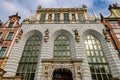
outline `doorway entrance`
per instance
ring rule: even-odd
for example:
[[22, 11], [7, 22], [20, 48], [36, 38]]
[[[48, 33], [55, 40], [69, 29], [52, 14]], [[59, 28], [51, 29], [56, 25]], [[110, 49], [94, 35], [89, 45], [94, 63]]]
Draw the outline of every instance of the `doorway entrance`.
[[72, 72], [70, 70], [63, 68], [64, 69], [59, 68], [61, 69], [56, 69], [53, 73], [53, 80], [73, 80], [72, 76]]

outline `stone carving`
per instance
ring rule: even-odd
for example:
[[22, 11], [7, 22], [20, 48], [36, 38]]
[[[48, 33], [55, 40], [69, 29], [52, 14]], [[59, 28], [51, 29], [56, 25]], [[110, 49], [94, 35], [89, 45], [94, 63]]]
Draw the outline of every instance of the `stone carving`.
[[77, 66], [77, 70], [80, 70], [80, 68], [81, 67]]
[[51, 21], [52, 19], [52, 14], [49, 14], [48, 17], [48, 21]]
[[80, 37], [78, 33], [78, 30], [76, 29], [74, 30], [73, 30], [75, 37], [76, 42], [79, 42], [80, 41]]
[[117, 3], [113, 4], [113, 7], [119, 7], [119, 5], [120, 4]]
[[23, 33], [23, 31], [22, 28], [16, 37], [16, 42], [20, 41], [19, 40], [19, 38], [20, 40]]
[[75, 21], [76, 21], [75, 14], [72, 14], [72, 20]]
[[110, 42], [110, 38], [111, 39], [109, 34], [105, 28], [103, 29], [103, 33], [105, 37], [105, 39], [108, 41], [106, 42]]
[[81, 6], [84, 8], [88, 8], [87, 7], [85, 4]]
[[48, 70], [48, 66], [45, 66], [45, 70]]
[[42, 8], [40, 4], [37, 9], [38, 9], [38, 10]]
[[49, 38], [49, 32], [48, 28], [45, 32], [44, 41], [47, 42]]

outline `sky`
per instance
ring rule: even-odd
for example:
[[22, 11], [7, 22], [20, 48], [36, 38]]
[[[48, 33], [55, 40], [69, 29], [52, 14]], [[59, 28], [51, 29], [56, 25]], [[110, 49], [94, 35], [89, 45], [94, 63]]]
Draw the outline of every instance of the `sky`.
[[108, 9], [109, 5], [114, 3], [118, 3], [120, 6], [120, 0], [0, 0], [0, 20], [4, 23], [8, 20], [8, 16], [10, 16], [17, 13], [15, 12], [18, 12], [21, 17], [20, 23], [21, 21], [22, 23], [23, 19], [27, 18], [27, 17], [32, 9], [32, 15], [35, 15], [37, 7], [40, 5], [44, 8], [76, 8], [74, 7], [78, 8], [81, 8], [84, 3], [87, 6], [89, 14], [92, 15], [93, 15], [92, 10], [93, 9], [96, 13], [98, 17], [100, 17], [100, 13], [101, 13], [106, 17], [107, 17], [111, 14], [110, 13]]

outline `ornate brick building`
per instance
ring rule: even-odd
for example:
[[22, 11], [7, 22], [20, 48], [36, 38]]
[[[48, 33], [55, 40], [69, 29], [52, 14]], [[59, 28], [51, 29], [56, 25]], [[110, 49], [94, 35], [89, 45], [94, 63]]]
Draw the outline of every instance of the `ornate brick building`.
[[111, 14], [109, 15], [111, 16], [105, 17], [101, 14], [101, 18], [102, 22], [105, 26], [104, 33], [106, 35], [106, 39], [109, 41], [111, 41], [114, 47], [117, 52], [116, 52], [118, 55], [120, 59], [120, 6], [117, 4], [112, 4], [114, 5], [109, 5], [109, 9]]
[[19, 17], [17, 12], [16, 15], [9, 16], [9, 20], [4, 24], [1, 23], [0, 28], [0, 67], [3, 68], [4, 68], [6, 62], [9, 56], [9, 54], [15, 41], [15, 40], [20, 28], [19, 22], [20, 16]]
[[[120, 61], [116, 53], [116, 51], [111, 42], [108, 41], [103, 33], [104, 26], [97, 17], [94, 11], [93, 12], [93, 17], [88, 14], [87, 8], [84, 4], [81, 8], [43, 8], [40, 6], [38, 6], [37, 10], [35, 15], [31, 16], [31, 15], [23, 21], [20, 30], [22, 30], [23, 34], [21, 33], [20, 32], [21, 38], [17, 39], [15, 43], [14, 43], [7, 62], [4, 68], [5, 71], [7, 71], [4, 75], [4, 77], [10, 77], [14, 78], [15, 76], [19, 76], [23, 78], [23, 80], [106, 80], [112, 78], [120, 78], [120, 69], [119, 64], [120, 66]], [[18, 79], [14, 79], [12, 80], [16, 80]]]

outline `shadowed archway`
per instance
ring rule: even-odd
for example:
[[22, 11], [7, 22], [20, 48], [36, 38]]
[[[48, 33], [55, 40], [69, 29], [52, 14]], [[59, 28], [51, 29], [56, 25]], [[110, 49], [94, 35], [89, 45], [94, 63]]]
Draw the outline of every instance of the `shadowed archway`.
[[60, 68], [58, 69], [56, 69], [53, 73], [53, 80], [73, 80], [72, 76], [72, 72], [70, 70], [63, 68], [64, 69]]

